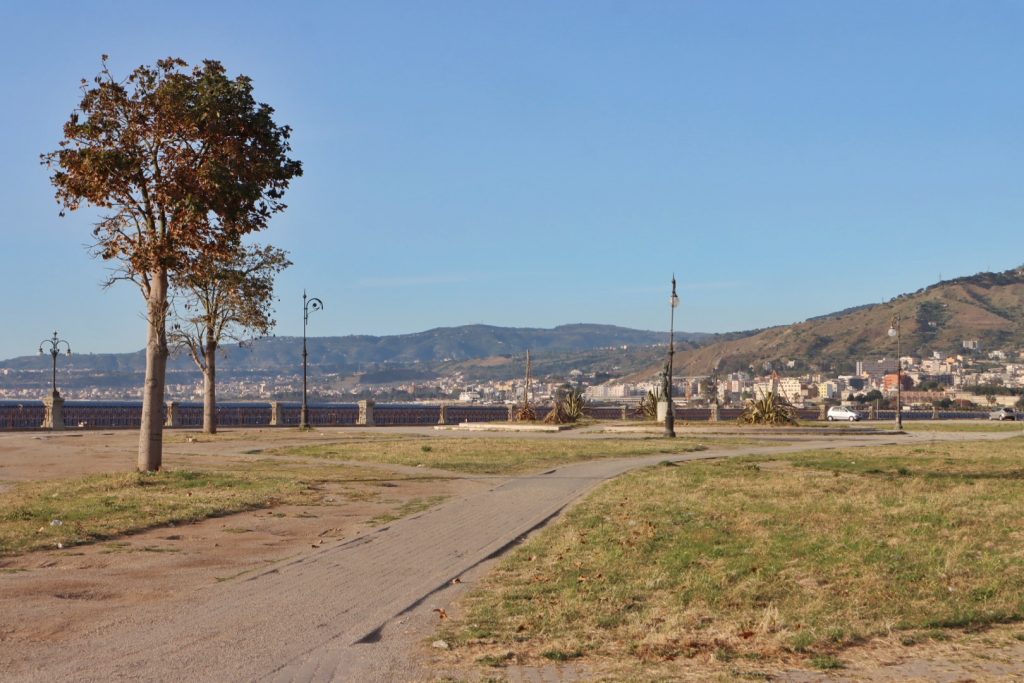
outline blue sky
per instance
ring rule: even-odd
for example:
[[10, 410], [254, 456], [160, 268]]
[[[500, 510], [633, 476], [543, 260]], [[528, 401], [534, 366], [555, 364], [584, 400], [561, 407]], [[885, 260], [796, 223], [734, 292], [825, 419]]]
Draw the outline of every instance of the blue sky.
[[32, 352], [56, 327], [78, 352], [131, 351], [144, 345], [141, 295], [127, 283], [103, 291], [104, 264], [87, 255], [91, 221], [87, 211], [60, 218], [39, 153], [53, 149], [79, 94], [78, 79], [95, 75], [103, 52], [119, 75], [164, 56], [220, 59], [231, 73], [253, 77], [258, 98], [276, 108], [278, 122], [294, 127], [294, 154], [306, 168], [285, 199], [290, 206], [259, 239], [289, 250], [295, 265], [278, 278], [278, 335], [300, 334], [302, 288], [323, 300], [326, 308], [311, 319], [310, 335], [388, 334], [470, 323], [548, 327], [563, 323], [596, 322], [659, 330], [667, 325], [669, 280], [674, 270], [681, 284], [677, 326], [689, 331], [728, 331], [778, 324], [895, 296], [945, 278], [1024, 264], [1024, 91], [1019, 82], [1024, 56], [1024, 2], [679, 2], [343, 2], [7, 3], [0, 16], [0, 68], [6, 93], [0, 112], [0, 183], [4, 205], [0, 262], [7, 294], [0, 301], [0, 359]]

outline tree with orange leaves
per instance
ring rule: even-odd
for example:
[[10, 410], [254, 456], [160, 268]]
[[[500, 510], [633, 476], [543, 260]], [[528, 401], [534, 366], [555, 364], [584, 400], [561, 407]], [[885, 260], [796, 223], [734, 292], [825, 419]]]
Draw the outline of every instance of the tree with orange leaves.
[[192, 68], [182, 59], [170, 58], [136, 68], [125, 80], [116, 79], [103, 56], [101, 72], [90, 82], [82, 80], [82, 100], [66, 122], [58, 149], [42, 155], [42, 161], [50, 170], [58, 204], [71, 211], [90, 204], [103, 213], [93, 229], [95, 254], [118, 265], [107, 284], [123, 279], [137, 284], [146, 301], [147, 338], [146, 369], [138, 462], [139, 471], [158, 471], [162, 462], [163, 403], [168, 352], [167, 331], [170, 281], [212, 258], [231, 259], [245, 235], [265, 229], [271, 217], [285, 208], [281, 200], [292, 178], [302, 174], [301, 162], [289, 158], [291, 128], [274, 123], [272, 107], [255, 101], [251, 79], [242, 75], [231, 79], [220, 62], [208, 60]]

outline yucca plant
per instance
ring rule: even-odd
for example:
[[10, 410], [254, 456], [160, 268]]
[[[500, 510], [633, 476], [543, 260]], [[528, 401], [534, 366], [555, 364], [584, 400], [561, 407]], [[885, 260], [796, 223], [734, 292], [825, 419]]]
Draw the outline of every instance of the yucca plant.
[[664, 400], [664, 396], [659, 388], [654, 390], [649, 390], [646, 395], [641, 397], [637, 407], [636, 414], [650, 420], [657, 420], [657, 405], [660, 401]]
[[566, 417], [569, 422], [575, 422], [584, 417], [584, 409], [586, 405], [586, 399], [582, 392], [577, 389], [574, 389], [566, 393], [561, 402], [561, 407]]
[[744, 410], [739, 419], [739, 423], [752, 424], [783, 425], [794, 425], [798, 424], [796, 408], [785, 398], [771, 391], [769, 391], [759, 398], [747, 400]]
[[576, 422], [584, 416], [584, 409], [586, 405], [586, 397], [577, 389], [569, 389], [556, 398], [551, 410], [543, 421], [549, 424], [564, 424]]

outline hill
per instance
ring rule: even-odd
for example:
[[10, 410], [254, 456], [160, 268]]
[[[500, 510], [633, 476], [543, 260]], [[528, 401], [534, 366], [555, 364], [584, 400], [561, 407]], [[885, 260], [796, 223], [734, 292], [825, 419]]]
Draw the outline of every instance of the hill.
[[[853, 372], [856, 361], [895, 354], [895, 343], [886, 333], [894, 314], [901, 317], [903, 355], [928, 356], [934, 351], [944, 355], [963, 352], [963, 340], [978, 340], [981, 349], [1018, 350], [1024, 338], [1024, 268], [998, 273], [986, 273], [945, 281], [883, 303], [858, 306], [791, 325], [727, 334], [677, 333], [676, 374], [694, 376], [771, 367], [789, 374], [816, 371], [834, 374]], [[318, 375], [333, 374], [338, 389], [366, 383], [379, 384], [426, 381], [440, 376], [461, 375], [467, 383], [521, 377], [525, 350], [533, 351], [535, 376], [567, 377], [572, 369], [594, 374], [599, 379], [646, 380], [662, 369], [668, 334], [607, 325], [573, 324], [551, 328], [511, 328], [483, 325], [437, 328], [413, 334], [381, 336], [310, 337], [308, 343], [310, 365]], [[220, 379], [245, 378], [249, 380], [296, 375], [301, 369], [301, 337], [274, 337], [259, 340], [243, 348], [229, 346], [217, 367]], [[144, 353], [140, 351], [122, 354], [84, 354], [60, 361], [60, 369], [72, 371], [61, 382], [64, 386], [138, 388], [144, 369]], [[7, 372], [1, 381], [5, 387], [43, 387], [49, 380], [50, 357], [26, 356], [0, 362]], [[188, 357], [180, 354], [169, 361], [169, 382], [194, 383], [199, 375]]]
[[[706, 375], [716, 369], [720, 373], [753, 368], [760, 372], [768, 364], [776, 368], [785, 368], [789, 361], [794, 361], [796, 370], [837, 372], [852, 371], [856, 361], [874, 356], [895, 355], [896, 343], [886, 335], [894, 316], [900, 316], [903, 355], [927, 356], [936, 351], [944, 355], [963, 352], [963, 340], [978, 340], [981, 350], [1021, 348], [1024, 337], [1024, 267], [1000, 273], [983, 273], [941, 282], [913, 293], [898, 296], [886, 303], [864, 305], [827, 315], [814, 317], [797, 324], [769, 328], [744, 337], [710, 343], [677, 354], [676, 361], [680, 375]], [[638, 375], [652, 375], [661, 367], [653, 364]]]
[[[501, 359], [520, 356], [529, 348], [538, 358], [571, 357], [580, 354], [603, 357], [612, 349], [665, 345], [667, 333], [595, 324], [571, 324], [552, 328], [511, 328], [483, 325], [437, 328], [413, 334], [381, 336], [310, 337], [307, 341], [310, 365], [322, 372], [345, 374], [360, 372], [380, 373], [402, 367], [415, 369], [418, 377], [434, 374], [435, 370], [454, 367], [477, 359], [493, 359], [491, 365], [502, 365]], [[217, 366], [222, 377], [237, 373], [282, 374], [295, 372], [301, 356], [301, 337], [271, 337], [258, 340], [242, 348], [235, 346], [224, 347], [225, 357]], [[142, 373], [145, 366], [144, 352], [118, 354], [78, 354], [59, 364], [81, 373], [114, 376]], [[0, 366], [15, 371], [38, 371], [50, 368], [50, 358], [32, 355], [0, 361]], [[173, 372], [190, 372], [194, 370], [191, 360], [182, 353], [170, 358], [168, 369]], [[676, 335], [686, 342], [695, 343], [716, 337], [707, 334], [683, 332]]]

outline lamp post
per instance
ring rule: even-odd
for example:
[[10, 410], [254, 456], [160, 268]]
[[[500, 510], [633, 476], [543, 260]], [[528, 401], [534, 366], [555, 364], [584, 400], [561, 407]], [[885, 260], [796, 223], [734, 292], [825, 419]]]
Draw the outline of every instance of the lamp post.
[[667, 409], [665, 420], [665, 427], [664, 436], [669, 437], [675, 437], [674, 424], [674, 410], [672, 394], [673, 378], [674, 334], [674, 310], [678, 306], [679, 300], [676, 291], [676, 280], [673, 273], [672, 282], [672, 291], [670, 299], [670, 338], [668, 360], [667, 385], [666, 389]]
[[65, 347], [67, 356], [71, 357], [71, 349], [69, 343], [65, 340], [59, 338], [57, 331], [54, 331], [52, 338], [43, 340], [40, 344], [39, 349], [39, 355], [44, 355], [44, 350], [43, 345], [50, 344], [50, 354], [52, 358], [52, 394], [55, 398], [59, 396], [56, 386], [56, 366], [57, 358], [60, 353], [60, 347], [62, 343]]
[[300, 429], [309, 429], [308, 415], [307, 394], [307, 329], [309, 314], [312, 311], [322, 310], [323, 306], [322, 302], [319, 298], [313, 297], [308, 297], [305, 289], [303, 293], [304, 310], [302, 358], [303, 362], [303, 387], [302, 404], [300, 414]]
[[895, 337], [897, 344], [897, 392], [896, 415], [896, 426], [897, 430], [902, 430], [902, 417], [901, 394], [902, 385], [901, 372], [901, 361], [900, 316], [897, 314], [893, 316], [890, 328], [888, 331], [888, 337]]

